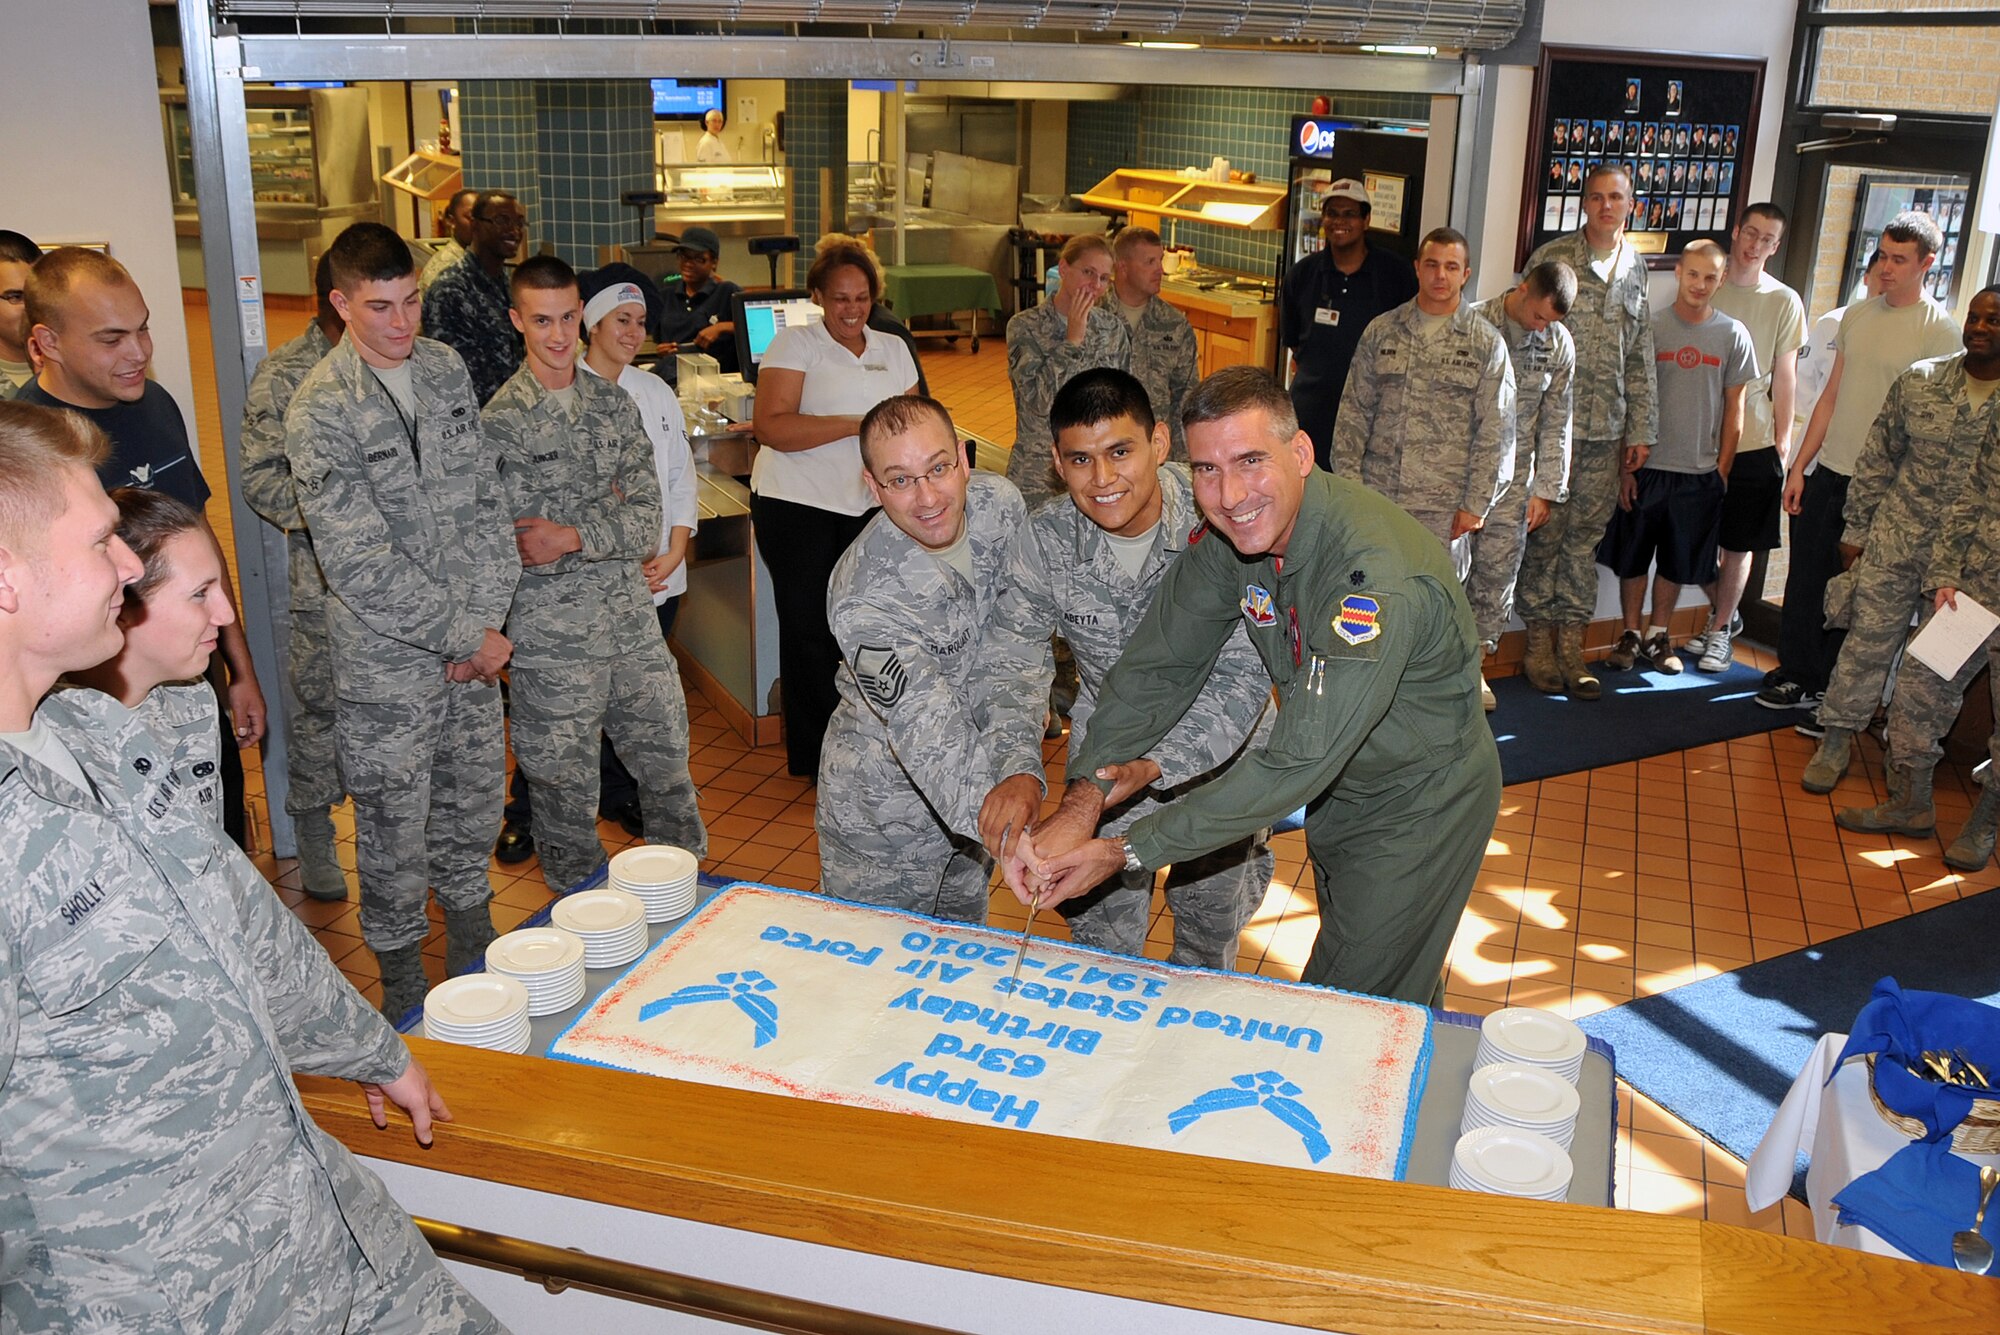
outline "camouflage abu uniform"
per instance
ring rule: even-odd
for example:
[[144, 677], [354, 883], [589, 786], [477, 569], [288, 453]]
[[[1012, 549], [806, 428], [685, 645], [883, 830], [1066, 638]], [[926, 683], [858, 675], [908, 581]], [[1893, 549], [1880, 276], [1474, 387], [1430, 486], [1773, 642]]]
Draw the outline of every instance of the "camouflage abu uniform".
[[1595, 551], [1617, 501], [1622, 446], [1655, 443], [1658, 435], [1655, 357], [1644, 259], [1621, 237], [1608, 281], [1593, 268], [1587, 236], [1580, 230], [1549, 242], [1529, 256], [1527, 269], [1546, 261], [1565, 262], [1577, 276], [1577, 295], [1565, 323], [1574, 341], [1576, 359], [1569, 500], [1553, 509], [1549, 520], [1528, 537], [1517, 586], [1517, 611], [1524, 621], [1572, 625], [1588, 624], [1595, 612], [1597, 583]]
[[1440, 326], [1429, 329], [1414, 299], [1371, 321], [1362, 335], [1351, 364], [1334, 429], [1330, 472], [1362, 482], [1402, 507], [1452, 550], [1455, 566], [1463, 580], [1470, 543], [1453, 543], [1452, 530], [1457, 510], [1484, 517], [1513, 471], [1515, 421], [1514, 380], [1506, 346], [1490, 324], [1463, 302]]
[[706, 856], [707, 838], [688, 769], [689, 727], [680, 677], [658, 628], [641, 565], [658, 549], [662, 520], [660, 487], [643, 423], [631, 395], [599, 377], [578, 371], [573, 380], [575, 416], [523, 366], [496, 394], [483, 412], [484, 431], [502, 460], [511, 511], [517, 517], [537, 516], [576, 528], [582, 547], [546, 564], [523, 567], [506, 630], [515, 647], [511, 670], [512, 736], [517, 764], [530, 784], [543, 872], [550, 889], [561, 892], [596, 871], [606, 861], [596, 822], [600, 782], [600, 733], [606, 734], [639, 783], [641, 808], [648, 837]]
[[[1201, 378], [1197, 340], [1186, 315], [1157, 295], [1148, 299], [1136, 324], [1126, 321], [1131, 337], [1129, 370], [1144, 385], [1156, 421], [1169, 424], [1171, 438], [1170, 459], [1185, 462], [1188, 456], [1180, 409]], [[1107, 302], [1117, 300], [1115, 293]]]
[[363, 937], [376, 953], [420, 944], [428, 930], [424, 899], [427, 882], [447, 912], [485, 909], [492, 895], [486, 867], [500, 820], [504, 766], [504, 728], [497, 685], [446, 682], [445, 667], [478, 652], [486, 629], [502, 626], [520, 570], [496, 456], [483, 437], [470, 381], [457, 355], [441, 343], [419, 338], [409, 358], [416, 409], [414, 431], [350, 340], [344, 340], [307, 375], [287, 412], [285, 441], [300, 504], [329, 587], [327, 619], [337, 698], [336, 737], [343, 778], [354, 800]]
[[335, 741], [335, 689], [325, 619], [326, 585], [298, 504], [285, 445], [284, 416], [301, 382], [333, 347], [316, 321], [300, 336], [277, 349], [260, 364], [247, 392], [243, 430], [240, 481], [245, 500], [266, 520], [287, 535], [290, 616], [287, 654], [292, 698], [286, 711], [287, 811], [296, 815], [337, 805], [343, 798]]
[[1128, 370], [1133, 358], [1132, 335], [1124, 320], [1101, 304], [1090, 310], [1083, 344], [1073, 346], [1066, 341], [1067, 320], [1053, 304], [1047, 303], [1017, 314], [1007, 326], [1008, 367], [1015, 405], [1015, 439], [1006, 474], [1029, 504], [1054, 493], [1049, 412], [1055, 395], [1066, 382], [1080, 372], [1100, 366]]
[[1487, 516], [1486, 526], [1472, 535], [1472, 557], [1467, 592], [1482, 642], [1496, 644], [1512, 614], [1516, 582], [1527, 538], [1526, 509], [1531, 494], [1556, 507], [1568, 499], [1575, 347], [1567, 328], [1555, 322], [1536, 334], [1506, 318], [1503, 293], [1471, 307], [1475, 313], [1493, 325], [1507, 345], [1515, 381], [1515, 455], [1513, 472]]
[[[142, 718], [93, 690], [58, 690], [43, 703], [38, 717], [68, 748], [95, 790], [85, 794], [35, 760], [0, 744], [0, 861], [12, 888], [0, 902], [0, 1237], [0, 1327], [10, 1330], [243, 1333], [349, 1331], [487, 1332], [501, 1328], [445, 1271], [377, 1178], [311, 1121], [289, 1076], [294, 1071], [380, 1082], [400, 1076], [408, 1051], [214, 823], [178, 795], [157, 737]], [[212, 707], [205, 721], [212, 754], [217, 725]]]
[[[1864, 549], [1852, 569], [1854, 592], [1851, 623], [1820, 707], [1822, 723], [1857, 732], [1869, 725], [1914, 613], [1928, 609], [1925, 578], [1941, 519], [1949, 513], [1984, 443], [1993, 437], [2000, 418], [2000, 395], [1975, 408], [1965, 393], [1964, 352], [1947, 357], [1920, 361], [1895, 381], [1859, 455], [1846, 500], [1842, 543]], [[1905, 673], [1930, 671], [1912, 663]]]
[[[2000, 607], [2000, 433], [1986, 435], [1939, 528], [1920, 587], [1926, 592], [1949, 586], [1989, 608]], [[1992, 662], [1996, 720], [2000, 718], [2000, 631], [1993, 633], [1980, 651], [1972, 653], [1949, 681], [1922, 664], [1909, 661], [1899, 675], [1888, 718], [1889, 761], [1892, 767], [1930, 771], [1943, 754], [1939, 741], [1958, 716], [1966, 690], [1984, 663]], [[2000, 760], [2000, 729], [1989, 739], [1989, 754]], [[1868, 533], [1872, 542], [1883, 529], [1879, 511]], [[1990, 418], [1995, 400], [1989, 399], [1985, 409]], [[1936, 614], [1926, 610], [1926, 623]]]
[[524, 341], [510, 320], [511, 304], [506, 276], [491, 277], [470, 252], [442, 270], [423, 293], [423, 333], [458, 352], [469, 374], [480, 405], [484, 406], [524, 361]]
[[[1058, 629], [1075, 653], [1080, 682], [1071, 717], [1073, 747], [1083, 745], [1098, 690], [1151, 603], [1152, 593], [1200, 521], [1185, 465], [1169, 465], [1158, 470], [1163, 506], [1154, 546], [1137, 578], [1127, 575], [1101, 528], [1079, 512], [1069, 496], [1058, 496], [1037, 509], [1011, 548], [1000, 616], [1022, 642], [1041, 643]], [[1271, 678], [1240, 627], [1227, 641], [1195, 704], [1148, 755], [1162, 767], [1156, 796], [1144, 792], [1112, 812], [1100, 831], [1114, 835], [1218, 771], [1243, 747], [1270, 702]], [[1233, 969], [1238, 937], [1264, 899], [1275, 869], [1265, 830], [1172, 865], [1164, 890], [1175, 920], [1171, 963]], [[1153, 897], [1154, 872], [1121, 872], [1091, 893], [1059, 905], [1079, 944], [1136, 956], [1144, 949]]]
[[1038, 671], [1045, 645], [1018, 643], [995, 623], [1008, 549], [1026, 522], [1025, 508], [1013, 486], [992, 474], [974, 473], [970, 480], [964, 513], [974, 585], [878, 513], [836, 564], [828, 594], [828, 617], [844, 661], [835, 681], [840, 696], [822, 747], [816, 816], [824, 890], [842, 898], [977, 923], [986, 920], [990, 864], [980, 845], [976, 818], [992, 785], [1016, 774], [1044, 775], [1039, 736], [1046, 699], [1046, 675]]

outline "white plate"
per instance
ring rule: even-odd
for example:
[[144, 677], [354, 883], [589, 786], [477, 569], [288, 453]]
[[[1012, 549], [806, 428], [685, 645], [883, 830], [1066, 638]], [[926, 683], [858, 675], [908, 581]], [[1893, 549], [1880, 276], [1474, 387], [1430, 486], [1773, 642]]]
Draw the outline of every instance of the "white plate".
[[489, 969], [525, 979], [533, 976], [560, 972], [582, 959], [584, 942], [573, 933], [560, 928], [530, 928], [513, 931], [497, 938], [487, 947], [486, 960]]
[[455, 1028], [478, 1027], [509, 1018], [517, 1011], [525, 1012], [528, 993], [519, 981], [503, 975], [481, 974], [465, 975], [447, 980], [431, 990], [424, 1000], [424, 1014], [427, 1022]]
[[652, 886], [674, 885], [693, 877], [699, 868], [692, 852], [670, 845], [641, 845], [621, 851], [610, 859], [610, 876], [624, 883]]
[[587, 989], [580, 979], [576, 986], [568, 991], [531, 1000], [529, 1016], [540, 1017], [560, 1012], [577, 1004], [584, 997]]
[[1496, 1048], [1517, 1060], [1540, 1066], [1549, 1067], [1580, 1060], [1587, 1045], [1585, 1035], [1572, 1021], [1547, 1011], [1528, 1007], [1509, 1007], [1491, 1013], [1482, 1020], [1481, 1033]]
[[1471, 1076], [1468, 1096], [1499, 1117], [1517, 1124], [1536, 1128], [1573, 1121], [1580, 1110], [1580, 1098], [1574, 1086], [1547, 1069], [1520, 1063], [1501, 1063], [1482, 1068]]
[[551, 922], [590, 941], [591, 937], [628, 930], [635, 924], [644, 926], [643, 904], [636, 896], [621, 890], [607, 887], [576, 893], [557, 900], [551, 908]]
[[1484, 1127], [1464, 1133], [1454, 1149], [1454, 1161], [1465, 1176], [1497, 1193], [1552, 1199], [1566, 1192], [1574, 1168], [1568, 1154], [1546, 1136], [1514, 1128]]

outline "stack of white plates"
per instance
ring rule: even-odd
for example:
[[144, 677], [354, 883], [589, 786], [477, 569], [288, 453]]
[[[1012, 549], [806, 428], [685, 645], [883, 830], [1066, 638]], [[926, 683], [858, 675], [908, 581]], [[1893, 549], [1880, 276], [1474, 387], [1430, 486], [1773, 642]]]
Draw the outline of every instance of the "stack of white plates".
[[1587, 1043], [1583, 1031], [1568, 1019], [1544, 1010], [1525, 1007], [1508, 1007], [1489, 1013], [1481, 1023], [1481, 1037], [1474, 1063], [1475, 1070], [1497, 1063], [1518, 1063], [1547, 1069], [1573, 1085], [1578, 1077]]
[[609, 866], [609, 885], [638, 897], [644, 906], [647, 923], [669, 922], [684, 916], [693, 909], [697, 899], [698, 861], [690, 851], [667, 845], [641, 845], [623, 851], [611, 858]]
[[577, 935], [560, 928], [530, 928], [513, 931], [497, 938], [487, 948], [485, 959], [488, 972], [518, 980], [527, 991], [529, 1016], [543, 1016], [563, 1011], [581, 1000], [585, 991], [585, 943]]
[[1461, 1131], [1469, 1131], [1488, 1126], [1506, 1127], [1543, 1134], [1566, 1151], [1570, 1147], [1581, 1102], [1576, 1088], [1551, 1070], [1519, 1063], [1498, 1063], [1477, 1070], [1470, 1080]]
[[644, 904], [638, 897], [626, 891], [609, 887], [579, 892], [557, 900], [551, 908], [551, 921], [558, 927], [574, 934], [583, 941], [585, 967], [596, 969], [620, 967], [638, 958], [646, 949], [649, 938]]
[[1545, 1136], [1513, 1127], [1482, 1127], [1464, 1133], [1456, 1143], [1448, 1183], [1457, 1189], [1531, 1199], [1565, 1200], [1574, 1168], [1567, 1152]]
[[426, 1038], [517, 1054], [526, 1052], [530, 1039], [529, 996], [521, 982], [509, 977], [477, 972], [452, 978], [432, 989], [425, 997], [423, 1031]]

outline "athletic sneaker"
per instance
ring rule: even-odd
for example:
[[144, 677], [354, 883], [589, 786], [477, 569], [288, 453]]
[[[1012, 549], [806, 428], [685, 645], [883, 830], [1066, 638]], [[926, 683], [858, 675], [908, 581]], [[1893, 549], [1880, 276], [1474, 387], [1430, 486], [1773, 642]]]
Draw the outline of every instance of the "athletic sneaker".
[[1816, 710], [1821, 702], [1821, 693], [1807, 691], [1800, 683], [1793, 681], [1782, 681], [1760, 690], [1754, 698], [1756, 703], [1769, 709], [1797, 709]]
[[1603, 664], [1606, 669], [1614, 671], [1627, 671], [1632, 669], [1641, 653], [1641, 638], [1639, 632], [1629, 629], [1624, 631]]
[[1668, 631], [1662, 630], [1644, 641], [1641, 652], [1656, 670], [1667, 675], [1679, 675], [1683, 670], [1683, 661], [1673, 649]]
[[1698, 648], [1692, 641], [1687, 647], [1687, 652], [1699, 654], [1697, 665], [1699, 670], [1706, 673], [1721, 673], [1731, 665], [1732, 659], [1733, 638], [1741, 622], [1736, 620], [1732, 628], [1715, 630], [1705, 637], [1705, 643]]
[[[1688, 640], [1683, 647], [1686, 654], [1706, 658], [1708, 631], [1705, 627], [1703, 632], [1697, 634]], [[1731, 640], [1742, 633], [1744, 625], [1739, 611], [1732, 613], [1725, 635]], [[1703, 671], [1719, 671], [1719, 668], [1711, 668], [1704, 666]]]
[[1803, 736], [1817, 740], [1824, 738], [1826, 729], [1821, 717], [1819, 709], [1815, 707], [1805, 720], [1795, 724], [1795, 732]]

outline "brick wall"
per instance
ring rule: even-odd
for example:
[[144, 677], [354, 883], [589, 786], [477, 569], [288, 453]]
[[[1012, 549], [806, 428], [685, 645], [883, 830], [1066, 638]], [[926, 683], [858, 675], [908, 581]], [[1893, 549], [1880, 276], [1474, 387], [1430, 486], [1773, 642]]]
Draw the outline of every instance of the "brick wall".
[[1824, 31], [1810, 101], [1813, 105], [1888, 111], [1920, 111], [1991, 116], [2000, 79], [2000, 27], [1923, 27], [1919, 28], [1831, 28]]

